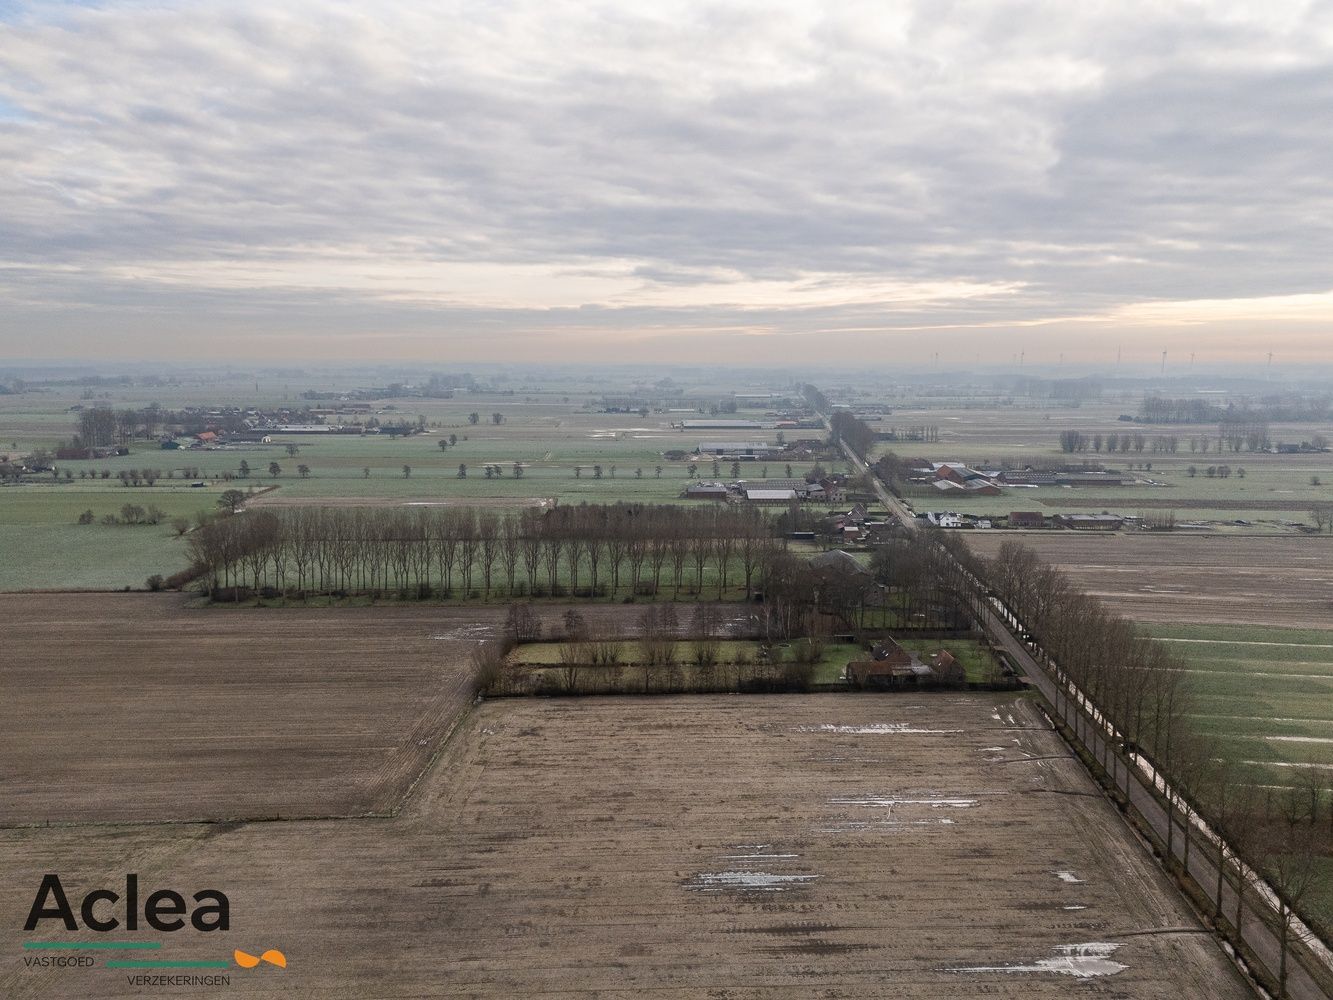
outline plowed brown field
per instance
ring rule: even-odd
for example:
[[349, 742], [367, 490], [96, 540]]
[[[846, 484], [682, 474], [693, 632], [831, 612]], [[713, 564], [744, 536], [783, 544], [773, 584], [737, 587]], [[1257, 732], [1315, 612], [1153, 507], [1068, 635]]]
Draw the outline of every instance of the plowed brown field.
[[993, 556], [1004, 541], [1016, 541], [1030, 547], [1047, 562], [1065, 568], [1081, 589], [1100, 597], [1121, 614], [1135, 621], [1167, 623], [1180, 622], [1275, 625], [1323, 629], [1333, 625], [1333, 537], [1243, 536], [1229, 535], [1197, 536], [1162, 533], [1102, 533], [1067, 531], [977, 532], [968, 534], [969, 545], [980, 555]]
[[70, 937], [61, 928], [19, 932], [42, 872], [60, 871], [74, 894], [138, 873], [146, 886], [221, 887], [232, 901], [229, 933], [129, 934], [163, 943], [156, 960], [228, 960], [234, 950], [283, 950], [288, 967], [229, 968], [229, 995], [336, 998], [518, 996], [813, 997], [1245, 997], [1242, 983], [1061, 744], [1027, 703], [991, 695], [918, 697], [828, 695], [489, 702], [471, 715], [396, 818], [206, 825], [0, 830], [0, 923], [11, 960], [0, 968], [0, 994], [15, 997], [139, 996], [125, 971], [106, 968], [32, 970], [21, 966], [21, 940]]

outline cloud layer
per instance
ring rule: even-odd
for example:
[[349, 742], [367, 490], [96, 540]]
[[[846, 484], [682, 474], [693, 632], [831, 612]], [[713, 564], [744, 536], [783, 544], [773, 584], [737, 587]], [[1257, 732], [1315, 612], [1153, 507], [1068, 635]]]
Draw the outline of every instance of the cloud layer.
[[0, 356], [23, 357], [34, 334], [54, 353], [105, 356], [104, 336], [120, 340], [115, 353], [178, 356], [186, 333], [279, 357], [300, 356], [321, 339], [341, 356], [505, 358], [514, 344], [531, 356], [658, 355], [687, 337], [731, 359], [777, 344], [788, 361], [836, 348], [925, 358], [919, 331], [932, 330], [951, 348], [999, 361], [1023, 344], [1076, 356], [1098, 342], [1185, 343], [1238, 356], [1277, 335], [1291, 353], [1320, 357], [1332, 308], [1329, 110], [1333, 105], [1333, 17], [1328, 6], [1299, 3], [949, 3], [884, 4], [486, 2], [353, 4], [241, 2], [0, 8]]

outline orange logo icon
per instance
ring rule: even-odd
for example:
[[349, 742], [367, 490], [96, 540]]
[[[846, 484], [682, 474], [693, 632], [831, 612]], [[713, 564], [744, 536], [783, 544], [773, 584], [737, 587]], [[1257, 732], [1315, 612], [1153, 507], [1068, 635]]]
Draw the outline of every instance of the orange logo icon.
[[240, 950], [234, 950], [234, 957], [237, 964], [243, 968], [254, 968], [262, 962], [266, 962], [282, 968], [286, 967], [286, 957], [280, 950], [270, 949], [265, 951], [258, 957]]

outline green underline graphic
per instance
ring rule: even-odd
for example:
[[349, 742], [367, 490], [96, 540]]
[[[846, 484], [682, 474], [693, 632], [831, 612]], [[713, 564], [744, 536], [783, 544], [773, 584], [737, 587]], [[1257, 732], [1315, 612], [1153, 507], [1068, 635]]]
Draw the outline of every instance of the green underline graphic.
[[106, 968], [127, 969], [199, 968], [229, 968], [231, 963], [225, 960], [219, 961], [161, 961], [139, 960], [107, 960]]
[[74, 950], [87, 950], [102, 949], [109, 950], [132, 949], [161, 949], [161, 942], [57, 942], [41, 941], [39, 942], [23, 942], [24, 949]]

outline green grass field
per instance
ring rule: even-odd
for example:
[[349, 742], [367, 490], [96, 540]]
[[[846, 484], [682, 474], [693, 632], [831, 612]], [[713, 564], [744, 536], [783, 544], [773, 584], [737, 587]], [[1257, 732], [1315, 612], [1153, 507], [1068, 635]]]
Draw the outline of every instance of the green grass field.
[[[507, 380], [514, 393], [460, 392], [454, 399], [385, 399], [377, 416], [384, 423], [423, 418], [429, 432], [408, 437], [381, 435], [274, 435], [273, 443], [162, 451], [156, 441], [134, 441], [128, 456], [56, 463], [61, 481], [0, 488], [0, 540], [6, 555], [0, 566], [0, 589], [139, 586], [150, 573], [168, 574], [184, 566], [183, 547], [165, 526], [132, 528], [80, 527], [74, 523], [81, 510], [92, 509], [98, 518], [128, 502], [157, 505], [173, 515], [213, 509], [222, 489], [276, 487], [269, 499], [276, 503], [465, 501], [551, 499], [561, 503], [684, 503], [680, 496], [690, 477], [689, 462], [664, 460], [664, 450], [692, 450], [702, 439], [776, 440], [776, 432], [679, 431], [669, 425], [696, 413], [601, 413], [597, 402], [603, 392], [622, 391], [586, 376], [545, 381]], [[331, 389], [373, 384], [374, 379], [340, 374], [305, 380], [223, 374], [182, 377], [178, 383], [154, 387], [104, 385], [89, 399], [75, 386], [0, 398], [0, 453], [22, 454], [37, 447], [53, 448], [76, 430], [75, 404], [106, 404], [118, 408], [157, 402], [168, 408], [189, 405], [267, 406], [296, 403], [310, 383]], [[124, 488], [114, 477], [124, 469], [157, 468], [164, 474], [154, 487]], [[785, 477], [786, 463], [743, 462], [741, 478]], [[195, 469], [210, 488], [190, 492], [181, 480]], [[699, 478], [714, 478], [714, 463], [702, 460], [695, 471]], [[248, 478], [225, 482], [245, 461], [252, 471]], [[717, 465], [716, 477], [734, 479], [730, 462]], [[721, 384], [699, 389], [723, 396], [733, 391]], [[486, 465], [500, 466], [500, 475], [486, 478]], [[452, 434], [457, 442], [445, 451], [438, 445]], [[812, 464], [792, 466], [792, 475], [803, 475]], [[282, 467], [277, 478], [268, 474], [271, 461]], [[298, 465], [309, 466], [309, 478], [299, 477]], [[467, 478], [459, 478], [459, 464], [467, 465]]]
[[[1138, 398], [1092, 401], [1079, 406], [998, 399], [968, 407], [957, 400], [888, 397], [882, 401], [895, 404], [893, 412], [870, 426], [882, 431], [919, 425], [938, 427], [940, 440], [932, 443], [902, 441], [876, 445], [875, 455], [891, 450], [905, 458], [928, 461], [962, 461], [981, 468], [1006, 461], [1093, 462], [1124, 471], [1133, 463], [1136, 475], [1160, 484], [1097, 488], [1010, 488], [1000, 497], [970, 497], [924, 490], [910, 492], [908, 499], [917, 511], [948, 510], [977, 515], [1003, 515], [1015, 510], [1139, 513], [1141, 501], [1175, 512], [1178, 520], [1255, 521], [1246, 531], [1279, 531], [1286, 522], [1310, 523], [1309, 505], [1333, 501], [1333, 454], [1217, 453], [1215, 439], [1217, 426], [1155, 426], [1120, 422], [1118, 415], [1138, 412]], [[1065, 429], [1107, 434], [1175, 435], [1180, 441], [1177, 453], [1061, 453], [1058, 434]], [[1299, 442], [1316, 434], [1333, 437], [1333, 427], [1311, 424], [1273, 424], [1269, 429], [1273, 441]], [[1190, 453], [1188, 440], [1213, 435], [1211, 451]], [[1234, 472], [1228, 479], [1206, 477], [1207, 466], [1228, 464]], [[1228, 507], [1208, 506], [1226, 500]]]
[[[948, 649], [964, 666], [969, 682], [985, 683], [991, 680], [995, 661], [983, 644], [977, 640], [959, 639], [935, 640], [913, 639], [899, 639], [900, 644], [905, 648], [925, 656], [942, 648]], [[847, 643], [827, 643], [815, 671], [815, 683], [828, 684], [839, 682], [849, 661], [866, 658], [869, 654], [858, 645]], [[532, 665], [557, 665], [560, 661], [561, 642], [541, 642], [521, 645], [512, 655], [512, 660]], [[734, 662], [739, 658], [756, 659], [761, 643], [749, 640], [729, 640], [719, 643], [720, 662]], [[689, 663], [693, 655], [692, 643], [688, 641], [676, 642], [678, 661]], [[635, 662], [638, 651], [632, 640], [622, 643], [621, 655], [626, 663]]]
[[[0, 590], [45, 589], [116, 589], [142, 586], [150, 574], [170, 575], [188, 565], [184, 544], [168, 523], [175, 516], [192, 517], [196, 511], [215, 509], [220, 490], [163, 485], [134, 489], [108, 483], [84, 484], [76, 482], [71, 485], [33, 485], [0, 487]], [[167, 513], [167, 520], [157, 525], [107, 526], [99, 523], [103, 515], [117, 513], [126, 502], [141, 506], [156, 505]], [[98, 523], [82, 526], [75, 522], [84, 510], [92, 510]]]
[[[1144, 628], [1187, 659], [1194, 720], [1205, 731], [1217, 736], [1219, 749], [1249, 781], [1268, 786], [1299, 786], [1308, 778], [1322, 783], [1324, 790], [1333, 785], [1333, 630], [1178, 625]], [[1308, 901], [1308, 912], [1328, 934], [1333, 927], [1333, 883], [1332, 879]], [[1333, 858], [1325, 863], [1333, 871]]]
[[[848, 662], [866, 654], [858, 645], [844, 643], [828, 643], [815, 670], [815, 683], [834, 683], [841, 679], [842, 672]], [[521, 645], [511, 656], [514, 661], [532, 665], [559, 665], [561, 642], [542, 642]], [[758, 641], [744, 640], [719, 641], [718, 660], [724, 663], [736, 662], [740, 659], [756, 662], [761, 645]], [[675, 643], [677, 661], [685, 663], [691, 662], [693, 655], [693, 644], [687, 640]], [[621, 643], [621, 656], [625, 663], [637, 663], [638, 649], [633, 640]]]
[[1145, 632], [1165, 641], [1171, 650], [1186, 658], [1194, 714], [1201, 728], [1217, 737], [1223, 754], [1262, 775], [1271, 784], [1295, 784], [1308, 768], [1333, 770], [1333, 631], [1226, 626], [1145, 626]]

